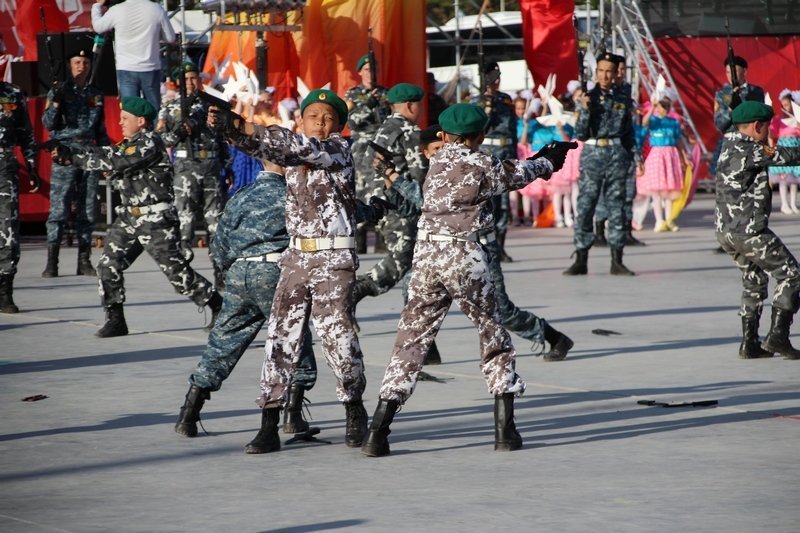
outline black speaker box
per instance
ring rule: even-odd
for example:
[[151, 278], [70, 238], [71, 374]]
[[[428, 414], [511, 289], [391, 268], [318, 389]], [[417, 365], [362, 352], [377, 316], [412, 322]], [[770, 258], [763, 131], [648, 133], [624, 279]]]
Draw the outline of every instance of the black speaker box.
[[[94, 34], [90, 32], [67, 32], [47, 34], [41, 33], [37, 34], [38, 58], [38, 83], [36, 96], [44, 96], [52, 85], [53, 79], [62, 81], [66, 79], [69, 74], [67, 60], [71, 52], [82, 49], [91, 52], [94, 41]], [[113, 44], [108, 38], [102, 48], [99, 64], [92, 67], [97, 69], [94, 80], [94, 85], [100, 89], [105, 96], [114, 96], [118, 94], [117, 88]]]

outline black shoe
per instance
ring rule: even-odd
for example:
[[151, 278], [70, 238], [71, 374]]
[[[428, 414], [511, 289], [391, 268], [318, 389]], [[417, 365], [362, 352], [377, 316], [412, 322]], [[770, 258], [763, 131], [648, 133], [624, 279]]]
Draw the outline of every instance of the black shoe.
[[281, 443], [278, 432], [278, 428], [280, 417], [280, 408], [262, 408], [262, 415], [261, 428], [253, 440], [247, 444], [244, 451], [248, 454], [261, 454], [279, 451], [281, 447]]
[[283, 432], [288, 434], [303, 433], [307, 432], [309, 428], [308, 422], [304, 420], [302, 411], [304, 396], [304, 387], [296, 383], [292, 383], [289, 393], [289, 398], [284, 413]]
[[60, 245], [56, 244], [49, 244], [47, 250], [47, 261], [45, 270], [41, 273], [43, 278], [49, 278], [58, 277], [58, 269]]
[[762, 348], [758, 336], [759, 316], [742, 316], [743, 338], [739, 348], [739, 358], [746, 359], [771, 358], [774, 354]]
[[389, 428], [400, 405], [398, 401], [380, 399], [373, 416], [368, 436], [361, 449], [363, 454], [372, 457], [377, 457], [389, 455], [390, 451], [388, 436], [391, 432]]
[[10, 314], [14, 314], [19, 312], [19, 308], [15, 304], [13, 300], [13, 277], [10, 275], [2, 275], [0, 278], [0, 312]]
[[623, 252], [621, 248], [611, 248], [611, 256], [612, 260], [611, 263], [610, 274], [613, 275], [633, 276], [636, 274], [627, 268], [622, 262], [622, 258]]
[[211, 331], [215, 324], [222, 307], [223, 299], [217, 291], [214, 291], [209, 299], [206, 303], [206, 306], [211, 310], [212, 314], [211, 319], [208, 325], [204, 327], [204, 331]]
[[646, 246], [646, 243], [637, 239], [633, 236], [631, 232], [626, 233], [625, 246]]
[[574, 346], [574, 342], [569, 337], [553, 328], [548, 324], [545, 330], [545, 340], [551, 344], [551, 348], [549, 352], [543, 356], [543, 360], [549, 362], [561, 361], [565, 359], [570, 349]]
[[514, 395], [510, 393], [495, 396], [495, 442], [494, 449], [498, 451], [512, 451], [522, 447], [522, 439], [515, 426], [514, 419]]
[[110, 305], [106, 310], [107, 317], [104, 326], [94, 334], [96, 336], [102, 338], [107, 338], [120, 336], [124, 336], [128, 334], [128, 328], [125, 319], [123, 309], [123, 305], [120, 303]]
[[587, 263], [588, 259], [588, 249], [576, 249], [572, 255], [576, 257], [575, 262], [566, 270], [561, 274], [570, 276], [581, 275], [586, 275], [588, 271]]
[[423, 362], [423, 366], [432, 365], [438, 365], [442, 362], [440, 353], [436, 344], [435, 339], [430, 346]]
[[198, 433], [197, 423], [200, 419], [199, 414], [206, 400], [210, 399], [210, 391], [195, 385], [191, 385], [185, 397], [185, 404], [181, 407], [178, 420], [175, 425], [175, 432], [181, 435], [191, 438], [196, 437]]
[[761, 346], [765, 351], [781, 354], [784, 358], [792, 360], [800, 360], [800, 350], [795, 349], [791, 344], [789, 337], [789, 330], [793, 320], [793, 312], [777, 308], [773, 306], [772, 311], [772, 321], [770, 330]]
[[349, 447], [361, 447], [367, 434], [368, 420], [368, 416], [361, 400], [346, 402], [344, 404], [346, 411], [346, 425], [345, 444]]
[[594, 246], [603, 247], [609, 246], [605, 234], [605, 221], [596, 221], [595, 224], [595, 235]]
[[717, 254], [726, 254], [727, 256], [727, 253], [722, 246], [718, 246], [718, 247], [712, 250], [712, 253]]
[[76, 275], [80, 275], [92, 277], [98, 276], [95, 269], [92, 265], [90, 260], [91, 248], [89, 245], [79, 245], [77, 268]]
[[513, 262], [513, 258], [507, 254], [507, 252], [503, 249], [501, 249], [500, 254], [500, 262], [503, 263], [509, 263]]

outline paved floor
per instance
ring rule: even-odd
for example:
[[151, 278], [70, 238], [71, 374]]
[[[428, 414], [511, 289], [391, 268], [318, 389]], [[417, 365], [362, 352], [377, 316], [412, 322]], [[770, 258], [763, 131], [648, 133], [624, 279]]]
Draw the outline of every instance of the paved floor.
[[[775, 359], [748, 361], [737, 359], [739, 276], [728, 257], [712, 254], [711, 198], [702, 196], [684, 214], [678, 234], [638, 233], [648, 247], [626, 250], [626, 263], [640, 274], [631, 280], [608, 276], [608, 249], [592, 250], [587, 277], [565, 278], [560, 272], [570, 264], [571, 230], [512, 230], [508, 244], [515, 261], [504, 268], [513, 300], [547, 318], [575, 339], [575, 348], [564, 363], [544, 363], [521, 338], [513, 337], [519, 353], [518, 369], [530, 387], [516, 406], [517, 423], [526, 445], [514, 453], [493, 452], [492, 401], [477, 369], [477, 335], [463, 315], [454, 307], [437, 339], [446, 364], [427, 369], [446, 383], [422, 382], [393, 425], [391, 457], [372, 459], [344, 446], [343, 408], [336, 401], [331, 373], [323, 367], [317, 387], [310, 392], [312, 421], [333, 444], [285, 446], [279, 453], [250, 457], [241, 451], [257, 430], [259, 414], [254, 405], [264, 340], [248, 350], [236, 371], [203, 410], [207, 434], [195, 439], [179, 438], [171, 429], [187, 386], [185, 380], [205, 347], [204, 315], [173, 291], [150, 258], [141, 257], [127, 274], [129, 337], [101, 340], [92, 336], [102, 321], [94, 279], [72, 276], [74, 248], [62, 252], [62, 278], [41, 279], [45, 253], [42, 241], [25, 243], [15, 296], [24, 313], [0, 316], [0, 531], [422, 531], [521, 531], [796, 532], [800, 530], [800, 362]], [[393, 341], [401, 300], [399, 289], [364, 302], [359, 310], [368, 379], [367, 408], [371, 413]], [[799, 219], [776, 214], [772, 226], [795, 252], [800, 248]], [[639, 399], [666, 401], [719, 400], [715, 408], [664, 408], [637, 405]], [[205, 252], [196, 259], [201, 271], [211, 274]], [[40, 393], [48, 398], [33, 403], [19, 400]], [[617, 331], [621, 335], [593, 335], [596, 328]], [[376, 256], [365, 256], [361, 268], [371, 265]]]

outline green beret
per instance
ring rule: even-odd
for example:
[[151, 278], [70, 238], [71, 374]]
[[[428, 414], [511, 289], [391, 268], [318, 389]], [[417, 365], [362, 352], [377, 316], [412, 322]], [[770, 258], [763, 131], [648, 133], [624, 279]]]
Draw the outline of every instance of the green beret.
[[457, 103], [444, 110], [439, 116], [438, 120], [443, 131], [448, 133], [460, 135], [468, 135], [480, 132], [484, 130], [488, 122], [488, 117], [483, 109], [473, 104], [461, 103]]
[[136, 97], [123, 97], [121, 100], [120, 107], [122, 110], [139, 117], [142, 117], [151, 122], [155, 121], [157, 115], [157, 111], [150, 102], [142, 98]]
[[406, 83], [398, 83], [389, 90], [387, 94], [387, 99], [390, 104], [410, 102], [418, 102], [424, 97], [424, 93], [423, 89], [415, 85]]
[[198, 66], [192, 62], [186, 61], [172, 71], [172, 78], [177, 81], [187, 73], [193, 72], [195, 73], [199, 73]]
[[755, 122], [769, 122], [775, 114], [772, 107], [757, 101], [745, 101], [737, 106], [732, 113], [732, 122], [735, 124]]
[[344, 126], [347, 122], [348, 110], [346, 103], [333, 91], [325, 89], [317, 89], [310, 92], [302, 102], [300, 107], [301, 111], [301, 117], [308, 105], [315, 103], [321, 103], [330, 105], [337, 112], [340, 126]]
[[361, 72], [359, 71], [363, 68], [365, 64], [369, 62], [369, 54], [364, 54], [358, 61], [357, 65], [356, 72]]

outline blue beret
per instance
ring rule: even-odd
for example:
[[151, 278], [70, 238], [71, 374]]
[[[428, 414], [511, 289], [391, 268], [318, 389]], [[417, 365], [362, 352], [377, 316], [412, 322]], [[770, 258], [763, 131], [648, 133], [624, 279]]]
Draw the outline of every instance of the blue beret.
[[409, 102], [418, 102], [424, 97], [424, 93], [423, 89], [415, 85], [406, 83], [398, 83], [389, 90], [387, 94], [387, 99], [390, 104]]
[[155, 121], [157, 115], [157, 111], [150, 102], [142, 98], [136, 97], [122, 97], [120, 104], [120, 109], [136, 116], [144, 118], [151, 122]]
[[755, 122], [769, 122], [775, 114], [772, 107], [757, 101], [745, 101], [737, 106], [732, 113], [732, 122], [735, 124]]
[[315, 103], [323, 103], [331, 106], [337, 113], [339, 120], [339, 125], [343, 127], [347, 123], [348, 111], [346, 103], [333, 91], [325, 89], [317, 89], [310, 92], [302, 102], [300, 107], [301, 111], [301, 117], [308, 105]]
[[488, 121], [488, 117], [484, 110], [476, 105], [464, 103], [457, 103], [444, 110], [439, 116], [439, 123], [443, 131], [448, 133], [460, 135], [468, 135], [484, 131]]

